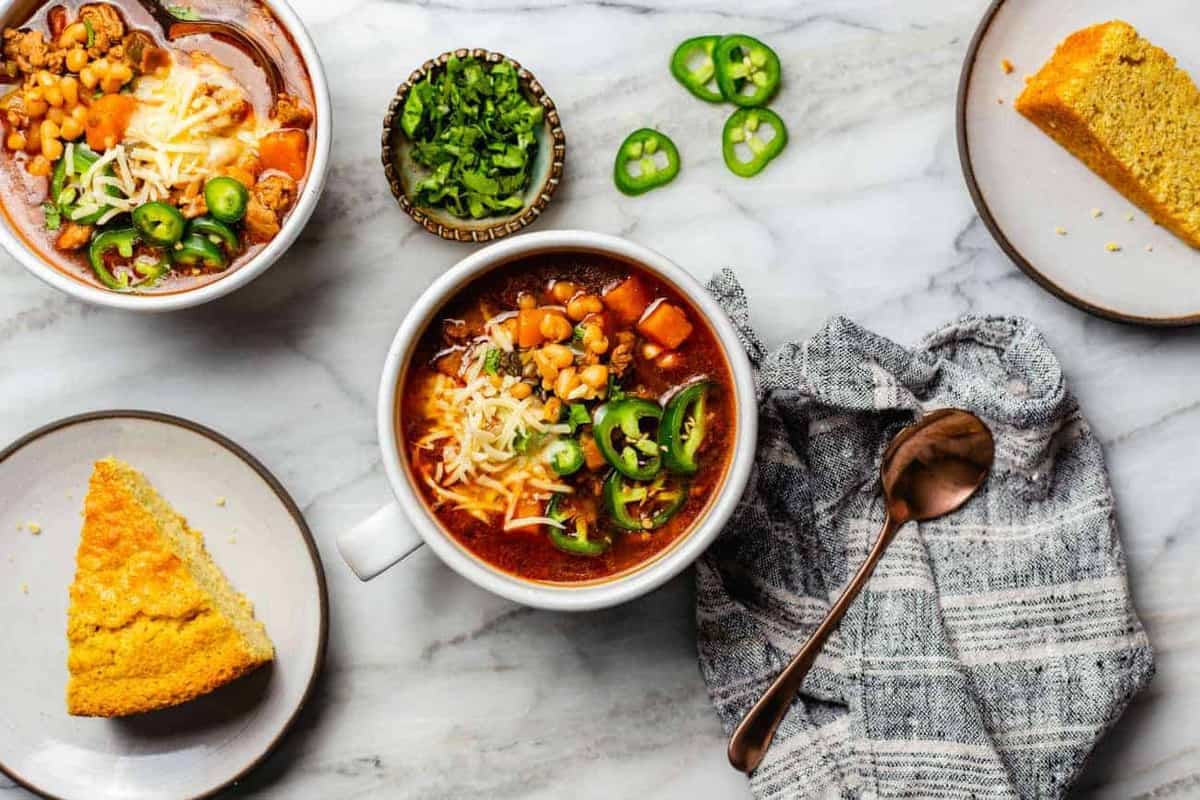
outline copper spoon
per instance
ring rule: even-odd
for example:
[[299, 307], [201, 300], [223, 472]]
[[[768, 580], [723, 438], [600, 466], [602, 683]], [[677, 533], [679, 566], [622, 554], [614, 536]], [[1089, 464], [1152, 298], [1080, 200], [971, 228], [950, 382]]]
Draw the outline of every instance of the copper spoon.
[[266, 49], [257, 39], [241, 26], [231, 22], [207, 19], [187, 20], [177, 17], [159, 0], [138, 0], [143, 8], [155, 19], [167, 39], [171, 40], [196, 34], [207, 34], [231, 43], [247, 54], [264, 72], [274, 98], [285, 91], [285, 83], [278, 66]]
[[868, 579], [893, 537], [907, 522], [931, 520], [957, 510], [985, 481], [994, 459], [994, 438], [979, 417], [963, 410], [947, 409], [929, 413], [915, 424], [902, 430], [889, 445], [882, 458], [881, 476], [886, 512], [885, 522], [870, 553], [809, 639], [738, 725], [729, 741], [728, 758], [733, 767], [749, 774], [760, 764], [776, 731], [822, 647]]

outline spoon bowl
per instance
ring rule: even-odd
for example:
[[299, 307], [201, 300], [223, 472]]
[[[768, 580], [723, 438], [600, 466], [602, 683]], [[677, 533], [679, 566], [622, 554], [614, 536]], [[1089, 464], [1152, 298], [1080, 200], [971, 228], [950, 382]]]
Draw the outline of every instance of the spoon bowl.
[[740, 771], [751, 773], [761, 762], [776, 731], [822, 647], [868, 579], [894, 536], [906, 522], [931, 520], [957, 510], [984, 484], [994, 460], [994, 440], [987, 426], [977, 416], [961, 409], [945, 409], [929, 413], [896, 435], [883, 454], [880, 471], [886, 514], [882, 529], [869, 554], [815, 631], [732, 733], [728, 749], [730, 764]]
[[917, 423], [902, 430], [886, 449], [881, 462], [881, 482], [889, 517], [906, 522], [930, 520], [954, 511], [975, 493], [986, 478], [994, 458], [994, 440], [986, 425], [975, 415], [956, 409], [946, 409], [929, 413]]

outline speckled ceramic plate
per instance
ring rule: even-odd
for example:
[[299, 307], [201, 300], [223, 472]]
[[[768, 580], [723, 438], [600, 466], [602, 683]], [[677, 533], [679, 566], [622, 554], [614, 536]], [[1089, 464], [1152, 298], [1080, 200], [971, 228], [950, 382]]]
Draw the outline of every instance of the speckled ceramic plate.
[[[255, 766], [283, 736], [307, 699], [322, 663], [327, 631], [327, 604], [323, 572], [310, 533], [286, 490], [251, 455], [215, 432], [178, 418], [143, 412], [112, 411], [61, 420], [24, 437], [0, 452], [0, 619], [6, 652], [0, 685], [0, 769], [16, 781], [45, 796], [64, 798], [190, 798], [207, 796], [238, 779]], [[67, 605], [81, 523], [80, 514], [93, 461], [113, 454], [143, 471], [165, 498], [205, 536], [206, 545], [233, 585], [248, 596], [276, 646], [275, 662], [211, 694], [173, 709], [115, 720], [70, 717], [65, 711]]]
[[[960, 157], [968, 185], [980, 215], [1002, 248], [1029, 276], [1057, 296], [1092, 313], [1112, 319], [1155, 325], [1186, 325], [1200, 322], [1200, 253], [1161, 228], [1015, 110], [1012, 103], [1024, 87], [1024, 77], [1038, 71], [1062, 39], [1079, 28], [1113, 19], [1125, 19], [1149, 40], [1171, 52], [1194, 77], [1200, 78], [1200, 7], [1188, 0], [1161, 0], [1132, 4], [1123, 0], [997, 0], [987, 12], [968, 52], [959, 87], [958, 130]], [[1015, 66], [1009, 75], [1000, 66], [1005, 58]], [[1117, 252], [1106, 249], [1109, 242], [1121, 248]]]

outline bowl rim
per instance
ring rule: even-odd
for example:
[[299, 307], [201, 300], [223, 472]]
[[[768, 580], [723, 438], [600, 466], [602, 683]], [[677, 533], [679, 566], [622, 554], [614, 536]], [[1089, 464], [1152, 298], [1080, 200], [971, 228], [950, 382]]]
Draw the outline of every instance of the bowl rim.
[[[329, 168], [332, 139], [332, 104], [323, 66], [315, 45], [303, 23], [286, 0], [258, 0], [268, 8], [293, 41], [309, 76], [315, 105], [316, 143], [311, 167], [297, 203], [276, 236], [252, 259], [226, 276], [197, 288], [161, 295], [114, 292], [82, 282], [60, 271], [35, 252], [13, 228], [7, 214], [0, 213], [0, 245], [29, 272], [47, 284], [75, 298], [94, 305], [137, 312], [166, 312], [200, 305], [228, 294], [251, 282], [277, 261], [299, 237], [316, 207], [325, 185]], [[0, 9], [0, 26], [17, 6], [10, 2]]]
[[[751, 474], [758, 442], [758, 405], [753, 369], [738, 332], [724, 310], [698, 280], [672, 260], [650, 248], [618, 236], [571, 229], [530, 233], [495, 243], [464, 258], [434, 281], [412, 306], [393, 339], [383, 367], [377, 397], [377, 428], [385, 472], [396, 500], [423, 541], [453, 570], [482, 588], [507, 599], [536, 608], [561, 611], [595, 610], [621, 604], [653, 591], [691, 565], [719, 535], [741, 499]], [[565, 250], [592, 251], [631, 261], [674, 286], [709, 323], [725, 355], [733, 383], [737, 436], [720, 490], [693, 526], [665, 551], [636, 569], [606, 580], [575, 585], [535, 582], [504, 572], [465, 550], [442, 528], [416, 488], [397, 445], [395, 403], [410, 356], [432, 316], [457, 292], [494, 267], [539, 253]]]
[[[535, 76], [515, 59], [502, 53], [481, 48], [458, 48], [429, 59], [411, 73], [396, 89], [383, 120], [381, 140], [381, 158], [390, 190], [405, 213], [427, 231], [445, 240], [476, 243], [494, 241], [519, 231], [537, 220], [549, 205], [562, 179], [566, 152], [566, 141], [557, 107]], [[517, 69], [518, 80], [545, 110], [544, 124], [549, 130], [551, 151], [549, 172], [532, 203], [511, 216], [495, 218], [495, 223], [486, 227], [473, 227], [448, 225], [429, 216], [422, 207], [415, 205], [405, 191], [402, 179], [395, 165], [393, 137], [404, 135], [398, 126], [404, 104], [412, 87], [433, 71], [443, 68], [452, 57], [462, 58], [473, 57], [492, 63], [509, 62]]]

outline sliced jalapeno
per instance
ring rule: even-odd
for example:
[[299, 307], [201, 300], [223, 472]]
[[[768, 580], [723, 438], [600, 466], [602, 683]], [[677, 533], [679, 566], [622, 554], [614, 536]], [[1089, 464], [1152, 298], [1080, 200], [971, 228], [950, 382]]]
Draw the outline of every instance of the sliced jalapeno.
[[[614, 182], [618, 189], [627, 195], [638, 195], [667, 184], [675, 178], [680, 170], [680, 158], [677, 148], [670, 138], [652, 129], [644, 128], [631, 133], [623, 142], [618, 151], [614, 166]], [[665, 164], [659, 164], [659, 154], [665, 159]]]
[[169, 271], [170, 265], [165, 254], [156, 248], [148, 248], [142, 241], [138, 232], [132, 228], [103, 231], [95, 235], [90, 242], [88, 255], [90, 264], [94, 272], [103, 285], [116, 291], [127, 291], [134, 288], [150, 286]]
[[567, 476], [573, 474], [583, 467], [585, 459], [581, 444], [573, 438], [559, 438], [547, 445], [543, 452], [547, 462], [553, 471], [560, 476]]
[[[751, 177], [762, 171], [787, 145], [788, 138], [786, 128], [782, 120], [775, 112], [765, 108], [746, 108], [735, 111], [725, 124], [723, 134], [723, 156], [728, 169], [740, 177]], [[771, 127], [773, 134], [769, 140], [765, 140], [759, 135], [761, 126], [764, 122]], [[751, 158], [742, 160], [738, 145], [745, 145]]]
[[[59, 208], [66, 219], [80, 225], [92, 225], [97, 223], [110, 210], [112, 206], [91, 204], [85, 206], [78, 202], [81, 191], [80, 179], [90, 169], [100, 156], [85, 145], [77, 143], [72, 145], [71, 176], [67, 175], [68, 160], [65, 156], [59, 159], [51, 179], [49, 200]], [[115, 175], [111, 163], [99, 170], [102, 176], [113, 179], [113, 183], [106, 184], [105, 194], [114, 197], [121, 197], [122, 193], [115, 185]]]
[[671, 59], [670, 68], [674, 77], [693, 95], [708, 102], [719, 103], [724, 99], [719, 87], [714, 83], [715, 69], [712, 55], [721, 36], [708, 35], [690, 38], [681, 43], [674, 52]]
[[749, 107], [765, 105], [777, 91], [781, 78], [781, 65], [778, 56], [769, 46], [755, 38], [740, 33], [720, 38], [713, 51], [713, 60], [717, 83], [725, 100], [740, 106]]
[[603, 487], [603, 495], [605, 510], [616, 527], [631, 531], [650, 531], [663, 526], [679, 512], [687, 499], [687, 484], [661, 475], [651, 482], [631, 481], [617, 471], [613, 471], [606, 480]]
[[197, 233], [192, 233], [176, 244], [171, 252], [175, 263], [189, 267], [201, 267], [206, 270], [214, 271], [224, 269], [228, 262], [224, 253], [212, 242], [208, 238]]
[[639, 398], [627, 398], [602, 404], [595, 412], [593, 434], [602, 455], [620, 474], [635, 480], [649, 480], [658, 473], [662, 459], [654, 431], [642, 430], [642, 422], [648, 420], [656, 423], [662, 418], [662, 409], [658, 404]]
[[707, 396], [712, 384], [706, 380], [688, 386], [674, 395], [667, 404], [659, 428], [658, 441], [662, 450], [665, 466], [672, 473], [683, 475], [693, 475], [699, 470], [696, 455], [706, 435], [706, 416]]
[[240, 240], [236, 232], [229, 226], [210, 216], [206, 215], [190, 220], [187, 227], [187, 234], [198, 234], [223, 247], [227, 255], [232, 256], [240, 250]]
[[559, 493], [552, 496], [545, 510], [545, 516], [563, 525], [562, 529], [552, 526], [546, 526], [550, 540], [559, 549], [570, 554], [595, 557], [601, 555], [609, 550], [612, 544], [611, 537], [592, 529], [586, 518], [571, 507], [566, 495]]
[[133, 224], [141, 236], [153, 244], [166, 247], [172, 245], [183, 237], [187, 223], [181, 212], [174, 206], [161, 202], [150, 202], [138, 206], [132, 213]]
[[249, 198], [248, 190], [242, 183], [231, 177], [221, 176], [209, 180], [204, 186], [204, 197], [210, 215], [221, 222], [228, 223], [237, 223], [245, 216]]

